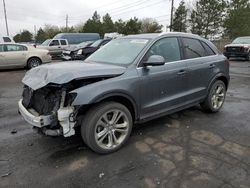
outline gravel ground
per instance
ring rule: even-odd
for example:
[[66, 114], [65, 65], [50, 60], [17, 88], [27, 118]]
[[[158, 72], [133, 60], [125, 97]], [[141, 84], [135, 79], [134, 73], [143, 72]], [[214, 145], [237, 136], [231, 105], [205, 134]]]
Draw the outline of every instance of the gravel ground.
[[99, 155], [94, 153], [84, 145], [79, 134], [69, 138], [55, 138], [47, 137], [34, 133], [31, 128], [17, 113], [17, 102], [21, 95], [22, 89], [21, 80], [24, 74], [24, 70], [0, 71], [0, 187], [105, 187], [127, 187], [156, 187], [179, 188], [250, 188], [250, 74], [250, 63], [242, 61], [231, 61], [231, 82], [224, 107], [220, 113], [214, 114], [205, 114], [198, 106], [140, 125], [135, 126], [130, 139], [126, 146], [117, 152], [109, 155]]

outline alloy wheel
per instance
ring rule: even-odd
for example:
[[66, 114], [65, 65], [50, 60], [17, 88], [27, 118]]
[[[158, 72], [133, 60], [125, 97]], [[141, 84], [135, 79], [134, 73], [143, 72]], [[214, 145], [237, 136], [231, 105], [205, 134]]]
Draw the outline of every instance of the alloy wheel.
[[98, 146], [104, 149], [113, 149], [117, 147], [121, 144], [122, 144], [126, 137], [129, 131], [129, 123], [128, 118], [126, 114], [120, 110], [116, 109], [107, 112], [100, 117], [96, 124], [95, 129], [95, 139]]

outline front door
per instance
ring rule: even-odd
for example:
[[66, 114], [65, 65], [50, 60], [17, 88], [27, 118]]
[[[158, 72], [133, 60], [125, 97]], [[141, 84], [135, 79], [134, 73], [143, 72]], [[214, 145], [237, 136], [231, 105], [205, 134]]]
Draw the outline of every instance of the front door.
[[141, 79], [141, 86], [140, 90], [141, 100], [141, 117], [142, 119], [159, 114], [164, 113], [170, 110], [182, 105], [185, 101], [185, 94], [187, 87], [187, 67], [185, 63], [181, 60], [181, 56], [179, 44], [178, 39], [174, 37], [170, 37], [166, 38], [163, 38], [154, 43], [145, 56], [142, 60], [147, 60], [149, 56], [154, 55], [161, 55], [166, 61], [165, 65], [159, 66], [144, 67], [142, 66], [137, 69], [139, 76]]

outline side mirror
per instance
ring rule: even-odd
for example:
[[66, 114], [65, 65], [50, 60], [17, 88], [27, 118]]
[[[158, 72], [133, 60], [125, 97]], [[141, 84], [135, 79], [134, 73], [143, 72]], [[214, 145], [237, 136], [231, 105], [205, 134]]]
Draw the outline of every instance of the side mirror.
[[163, 57], [159, 55], [153, 55], [149, 57], [147, 61], [142, 64], [145, 66], [160, 66], [165, 64], [165, 60], [164, 57]]

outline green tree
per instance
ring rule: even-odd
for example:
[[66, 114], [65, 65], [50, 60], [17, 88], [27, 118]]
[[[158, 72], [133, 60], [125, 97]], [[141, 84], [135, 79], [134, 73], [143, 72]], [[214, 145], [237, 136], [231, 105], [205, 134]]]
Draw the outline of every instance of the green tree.
[[162, 31], [162, 27], [164, 26], [161, 25], [155, 20], [151, 18], [147, 18], [143, 19], [140, 21], [141, 27], [140, 33], [158, 33]]
[[227, 18], [226, 18], [224, 23], [225, 31], [225, 35], [230, 38], [234, 38], [240, 36], [245, 36], [250, 34], [250, 2], [247, 0], [232, 0], [229, 5], [230, 9], [229, 7]]
[[126, 23], [127, 22], [125, 22], [121, 19], [120, 19], [114, 23], [115, 31], [121, 34], [123, 34], [127, 31], [125, 31]]
[[131, 34], [136, 34], [140, 33], [141, 27], [141, 22], [137, 19], [139, 18], [133, 17], [135, 18], [132, 18], [126, 22], [125, 29], [124, 33], [122, 34], [128, 34], [126, 35]]
[[96, 12], [98, 11], [95, 11], [91, 19], [88, 19], [84, 25], [84, 28], [83, 26], [82, 32], [85, 32], [98, 33], [102, 36], [104, 35], [102, 27], [102, 22], [101, 24], [100, 15]]
[[37, 34], [35, 38], [35, 41], [41, 43], [47, 39], [47, 35], [46, 34], [42, 28], [39, 28], [39, 31], [38, 29]]
[[208, 38], [222, 33], [223, 29], [222, 30], [223, 23], [225, 16], [227, 5], [225, 0], [198, 0], [195, 5], [195, 6], [191, 12], [190, 20], [190, 28], [191, 32], [202, 36], [206, 38]]
[[185, 4], [184, 0], [182, 0], [179, 5], [179, 6], [176, 10], [174, 15], [173, 22], [172, 26], [171, 26], [173, 31], [182, 32], [186, 32], [187, 30], [187, 11], [188, 11]]
[[103, 20], [102, 25], [102, 29], [103, 33], [110, 33], [115, 31], [115, 26], [112, 20], [112, 19], [108, 13], [104, 15], [102, 19]]
[[23, 30], [22, 32], [14, 36], [14, 41], [17, 42], [28, 42], [32, 41], [32, 37], [33, 37], [32, 33], [27, 30]]
[[14, 41], [17, 42], [21, 42], [20, 39], [20, 33], [16, 34], [13, 38]]

